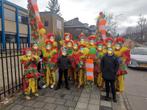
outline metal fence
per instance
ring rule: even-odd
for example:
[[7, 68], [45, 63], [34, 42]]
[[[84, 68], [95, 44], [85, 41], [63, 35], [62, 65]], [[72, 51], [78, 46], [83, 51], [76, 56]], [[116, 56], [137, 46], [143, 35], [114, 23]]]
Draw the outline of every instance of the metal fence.
[[24, 71], [23, 73], [23, 68], [20, 61], [21, 51], [24, 48], [28, 47], [28, 44], [26, 43], [21, 43], [20, 45], [20, 49], [17, 49], [17, 47], [16, 43], [7, 43], [5, 49], [2, 49], [2, 44], [0, 44], [0, 101], [4, 98], [10, 96], [14, 94], [15, 92], [20, 90], [22, 86], [22, 79], [21, 81]]

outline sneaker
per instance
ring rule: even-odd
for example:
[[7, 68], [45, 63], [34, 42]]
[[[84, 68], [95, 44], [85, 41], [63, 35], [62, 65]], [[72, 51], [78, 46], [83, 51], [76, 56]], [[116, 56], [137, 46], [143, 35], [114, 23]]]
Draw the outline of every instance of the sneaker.
[[70, 88], [68, 87], [65, 88], [68, 90], [70, 90]]
[[57, 86], [55, 89], [56, 90], [60, 89], [61, 88]]
[[32, 98], [29, 96], [24, 97], [28, 100], [30, 100]]
[[112, 100], [114, 101], [112, 102], [117, 103], [117, 100], [115, 99]]
[[105, 97], [106, 102], [107, 101], [110, 101], [110, 97]]
[[40, 95], [37, 93], [33, 94], [37, 97]]

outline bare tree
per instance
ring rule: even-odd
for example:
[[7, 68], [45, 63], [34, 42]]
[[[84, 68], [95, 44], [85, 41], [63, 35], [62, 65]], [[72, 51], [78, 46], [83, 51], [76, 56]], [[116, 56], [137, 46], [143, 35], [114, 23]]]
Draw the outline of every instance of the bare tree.
[[113, 35], [113, 36], [117, 36], [118, 35], [117, 31], [118, 27], [119, 17], [121, 17], [122, 14], [116, 15], [109, 13], [110, 14], [106, 14], [105, 17], [107, 21], [107, 31]]
[[53, 14], [61, 15], [60, 10], [60, 6], [58, 2], [58, 0], [49, 0], [48, 3], [47, 9], [49, 9], [49, 11]]
[[145, 27], [147, 24], [147, 20], [144, 16], [140, 15], [138, 22], [137, 22], [140, 29], [139, 28], [141, 36], [141, 40], [144, 40], [144, 37]]

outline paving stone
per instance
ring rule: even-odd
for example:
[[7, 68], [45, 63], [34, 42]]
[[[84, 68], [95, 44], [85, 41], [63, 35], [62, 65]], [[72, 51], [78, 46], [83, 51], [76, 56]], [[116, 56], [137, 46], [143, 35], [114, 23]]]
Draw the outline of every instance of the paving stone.
[[79, 100], [79, 102], [86, 103], [88, 104], [89, 100], [89, 98], [80, 97]]
[[101, 106], [100, 105], [100, 110], [112, 110], [112, 108], [111, 107]]
[[55, 92], [48, 92], [43, 96], [48, 96], [53, 97], [55, 94]]
[[34, 108], [30, 107], [25, 107], [21, 110], [34, 110]]
[[93, 99], [98, 99], [99, 101], [99, 96], [97, 95], [91, 94], [90, 98]]
[[112, 107], [111, 102], [109, 101], [101, 101], [100, 106], [111, 107]]
[[88, 110], [99, 110], [99, 105], [89, 104], [88, 106]]
[[99, 105], [99, 100], [95, 99], [90, 99], [89, 102], [90, 104], [94, 104]]
[[55, 110], [56, 106], [55, 104], [46, 104], [43, 108], [43, 109], [48, 110]]
[[58, 107], [54, 110], [68, 110], [68, 107], [62, 106], [56, 106]]
[[36, 99], [36, 101], [43, 101], [47, 98], [44, 96], [38, 96]]
[[80, 97], [89, 98], [90, 96], [90, 94], [84, 93], [82, 93]]
[[68, 90], [64, 90], [66, 91], [60, 92], [67, 95], [71, 95], [72, 93], [72, 92]]
[[29, 100], [31, 101], [26, 100], [22, 105], [27, 106], [31, 106], [35, 103], [37, 103], [33, 100]]
[[75, 108], [71, 107], [69, 107], [68, 110], [75, 110]]
[[67, 101], [65, 104], [65, 106], [71, 107], [75, 107], [77, 103], [78, 102], [71, 101]]
[[75, 96], [73, 100], [74, 101], [76, 101], [76, 103], [79, 99], [79, 97]]
[[76, 108], [81, 109], [87, 109], [88, 104], [86, 103], [84, 103], [78, 102]]
[[20, 105], [15, 105], [9, 110], [22, 110], [24, 106]]
[[42, 108], [45, 104], [44, 102], [37, 102], [33, 104], [32, 107], [38, 108]]
[[66, 100], [64, 99], [56, 99], [55, 102], [55, 104], [60, 104], [61, 105], [65, 104]]
[[75, 99], [74, 98], [74, 96], [69, 95], [65, 95], [64, 99], [71, 100]]
[[48, 97], [43, 101], [49, 103], [54, 103], [56, 99], [52, 97]]
[[20, 98], [16, 100], [15, 103], [16, 104], [22, 104], [26, 101], [24, 99]]

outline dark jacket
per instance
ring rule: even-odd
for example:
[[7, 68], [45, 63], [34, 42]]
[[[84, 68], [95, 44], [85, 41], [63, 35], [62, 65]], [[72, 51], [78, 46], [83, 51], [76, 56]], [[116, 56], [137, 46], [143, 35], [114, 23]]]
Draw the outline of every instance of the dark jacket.
[[110, 56], [106, 54], [102, 59], [101, 62], [101, 69], [104, 80], [115, 80], [116, 78], [117, 73], [119, 66], [118, 60], [117, 57], [113, 56], [115, 55], [111, 56]]
[[59, 69], [60, 69], [64, 70], [69, 69], [69, 68], [71, 64], [70, 59], [66, 56], [60, 56], [58, 59], [57, 64]]

